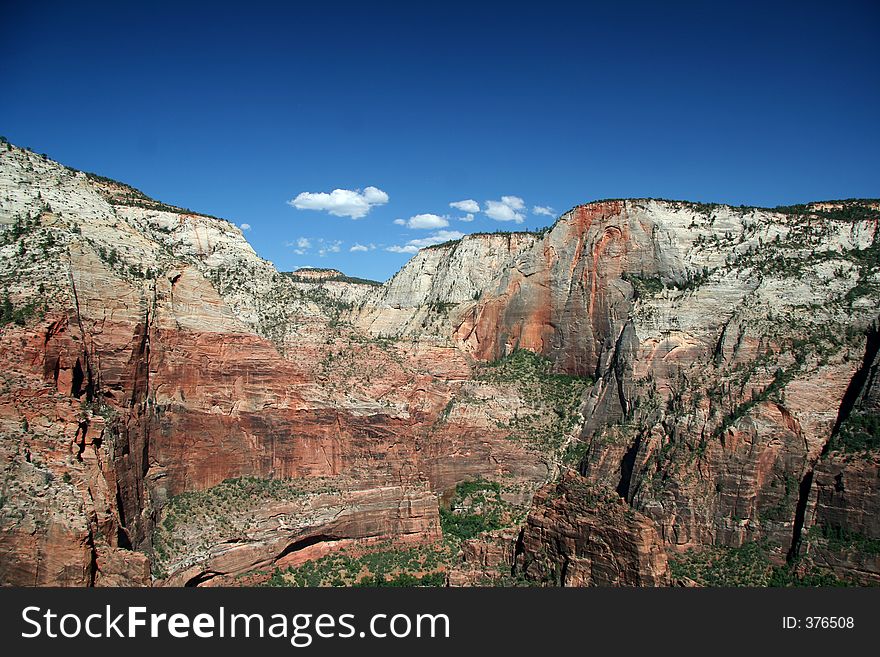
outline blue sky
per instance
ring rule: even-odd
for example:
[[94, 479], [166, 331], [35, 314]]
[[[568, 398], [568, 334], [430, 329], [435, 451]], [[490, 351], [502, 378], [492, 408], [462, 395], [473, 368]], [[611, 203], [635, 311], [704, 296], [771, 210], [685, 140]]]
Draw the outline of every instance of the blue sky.
[[[411, 257], [411, 247], [463, 232], [540, 228], [574, 205], [598, 198], [648, 196], [771, 206], [827, 198], [880, 196], [880, 38], [880, 4], [873, 2], [721, 3], [717, 2], [472, 4], [450, 1], [418, 7], [389, 2], [265, 3], [136, 6], [128, 3], [2, 3], [0, 135], [72, 166], [126, 181], [156, 198], [249, 225], [247, 236], [258, 252], [284, 271], [305, 265], [340, 268], [349, 274], [385, 280]], [[551, 216], [535, 213], [534, 207], [552, 208]]]

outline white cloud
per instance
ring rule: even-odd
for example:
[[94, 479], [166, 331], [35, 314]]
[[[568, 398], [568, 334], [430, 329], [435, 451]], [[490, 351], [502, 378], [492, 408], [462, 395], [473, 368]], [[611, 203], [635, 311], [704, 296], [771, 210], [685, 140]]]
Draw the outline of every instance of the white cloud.
[[240, 224], [240, 227], [243, 232], [246, 232], [251, 230], [251, 225], [247, 223], [244, 223]]
[[439, 215], [428, 213], [423, 213], [411, 217], [405, 224], [409, 229], [433, 229], [442, 228], [448, 226], [449, 222], [447, 218]]
[[459, 231], [439, 230], [430, 236], [408, 241], [405, 245], [399, 246], [395, 245], [386, 248], [386, 251], [397, 253], [416, 253], [419, 249], [452, 240], [459, 239], [465, 235]]
[[367, 245], [363, 245], [359, 243], [355, 243], [349, 250], [351, 252], [365, 252], [374, 250], [377, 248], [375, 244], [371, 243]]
[[413, 245], [399, 246], [395, 245], [386, 248], [386, 251], [397, 253], [408, 253], [413, 254], [418, 252], [419, 247]]
[[450, 207], [457, 209], [463, 212], [470, 213], [475, 213], [480, 211], [479, 204], [475, 200], [471, 199], [468, 199], [460, 201], [454, 202], [449, 203]]
[[388, 194], [374, 186], [367, 186], [363, 191], [357, 190], [335, 189], [330, 193], [322, 192], [302, 192], [287, 203], [300, 210], [313, 210], [326, 211], [333, 216], [347, 216], [357, 220], [367, 215], [373, 206], [386, 204], [389, 200]]
[[522, 223], [525, 219], [524, 213], [520, 211], [525, 210], [525, 204], [522, 198], [514, 196], [502, 196], [500, 201], [486, 200], [485, 214], [495, 221], [512, 221], [516, 223]]
[[343, 244], [341, 240], [333, 240], [331, 241], [320, 239], [319, 242], [318, 256], [323, 257], [330, 253], [336, 253], [340, 252], [342, 244]]
[[407, 243], [409, 245], [414, 245], [420, 247], [429, 246], [451, 240], [456, 240], [463, 237], [464, 233], [458, 231], [440, 230], [428, 237], [412, 240]]
[[286, 242], [284, 246], [292, 247], [297, 255], [304, 255], [312, 246], [311, 240], [304, 237], [299, 237], [296, 241], [290, 242]]
[[423, 213], [411, 217], [407, 220], [399, 218], [392, 222], [397, 225], [405, 226], [411, 229], [434, 229], [446, 227], [450, 224], [447, 216], [441, 216], [429, 213]]
[[475, 218], [473, 213], [468, 213], [463, 217], [459, 217], [458, 220], [464, 222], [472, 222]]
[[555, 217], [555, 211], [552, 207], [546, 206], [533, 206], [532, 213], [536, 215], [545, 215], [551, 217]]
[[521, 210], [525, 208], [525, 204], [523, 199], [519, 197], [515, 196], [501, 196], [501, 202], [515, 210]]

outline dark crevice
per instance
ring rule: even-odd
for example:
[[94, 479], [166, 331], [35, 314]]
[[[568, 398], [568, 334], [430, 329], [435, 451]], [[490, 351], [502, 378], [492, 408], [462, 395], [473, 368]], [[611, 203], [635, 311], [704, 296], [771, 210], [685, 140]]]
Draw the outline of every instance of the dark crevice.
[[97, 552], [94, 541], [94, 536], [90, 530], [88, 537], [88, 545], [90, 552], [89, 574], [88, 587], [95, 587], [95, 584], [98, 571], [97, 560]]
[[866, 334], [866, 341], [865, 352], [862, 364], [853, 376], [842, 399], [836, 421], [830, 439], [826, 443], [823, 449], [823, 455], [828, 453], [832, 447], [833, 439], [838, 433], [842, 425], [850, 416], [860, 395], [865, 387], [872, 369], [875, 360], [880, 349], [880, 325], [876, 325], [869, 328]]
[[78, 399], [82, 397], [83, 391], [83, 384], [85, 379], [85, 375], [81, 365], [80, 359], [77, 360], [74, 366], [72, 379], [71, 394]]
[[514, 548], [514, 553], [510, 572], [511, 576], [515, 576], [517, 571], [517, 563], [518, 557], [524, 553], [524, 526], [518, 533]]
[[118, 547], [125, 549], [132, 550], [132, 545], [130, 539], [128, 535], [123, 527], [119, 527], [117, 530], [117, 539]]
[[629, 491], [636, 458], [640, 445], [640, 438], [636, 439], [627, 451], [621, 461], [620, 468], [621, 477], [615, 491], [624, 499], [629, 501]]
[[186, 587], [197, 587], [206, 582], [221, 574], [217, 572], [211, 571], [200, 573], [194, 577], [188, 580], [184, 585]]
[[319, 543], [329, 541], [336, 540], [335, 537], [323, 534], [320, 534], [302, 539], [301, 539], [290, 544], [281, 551], [275, 558], [276, 561], [287, 555]]
[[796, 559], [800, 548], [802, 537], [806, 511], [814, 474], [812, 469], [809, 469], [800, 482], [798, 498], [796, 507], [792, 539], [791, 545], [787, 555], [787, 560], [790, 562]]
[[131, 541], [126, 529], [126, 525], [125, 508], [120, 490], [117, 487], [116, 500], [116, 504], [118, 515], [118, 519], [119, 525], [117, 531], [117, 542], [119, 547], [127, 549], [132, 549]]

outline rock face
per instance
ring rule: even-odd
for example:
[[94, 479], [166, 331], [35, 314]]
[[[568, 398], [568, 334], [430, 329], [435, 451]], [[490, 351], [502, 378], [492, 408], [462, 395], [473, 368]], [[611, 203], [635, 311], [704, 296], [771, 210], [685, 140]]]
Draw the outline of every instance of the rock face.
[[568, 473], [557, 482], [543, 487], [536, 495], [533, 508], [528, 517], [518, 549], [516, 567], [527, 578], [554, 585], [571, 586], [663, 586], [671, 584], [670, 574], [664, 547], [651, 520], [632, 509], [612, 490], [591, 484], [577, 474]]
[[805, 520], [798, 547], [815, 561], [837, 572], [852, 574], [862, 582], [880, 582], [880, 459], [880, 446], [877, 441], [880, 415], [880, 332], [876, 323], [869, 331], [863, 362], [850, 383], [838, 416], [835, 435], [814, 469], [805, 509]]
[[[146, 553], [156, 583], [199, 583], [237, 575], [244, 568], [272, 567], [292, 544], [368, 539], [437, 540], [437, 496], [463, 479], [484, 475], [505, 476], [533, 491], [548, 475], [543, 454], [510, 443], [497, 425], [513, 412], [503, 408], [474, 409], [466, 416], [443, 414], [472, 374], [472, 360], [448, 345], [378, 339], [355, 330], [342, 315], [375, 286], [330, 278], [308, 283], [281, 275], [254, 253], [237, 228], [226, 222], [157, 203], [120, 184], [74, 171], [15, 147], [0, 152], [3, 235], [1, 281], [16, 321], [5, 322], [0, 335], [0, 354], [6, 362], [0, 392], [3, 462], [3, 505], [0, 509], [1, 580], [8, 584], [143, 584]], [[191, 494], [209, 494], [224, 482], [246, 478], [267, 482], [331, 480], [338, 496], [279, 526], [275, 516], [244, 523], [215, 550], [174, 551], [176, 545], [188, 544], [185, 522], [166, 535], [168, 514]], [[282, 500], [266, 499], [268, 509]]]
[[[0, 144], [0, 292], [2, 298], [0, 393], [0, 583], [9, 584], [113, 585], [230, 583], [250, 569], [264, 569], [350, 541], [394, 539], [430, 542], [439, 538], [438, 498], [468, 479], [493, 479], [520, 520], [534, 504], [524, 528], [511, 526], [463, 546], [462, 584], [509, 567], [521, 576], [567, 584], [667, 584], [662, 551], [767, 541], [779, 559], [805, 555], [845, 578], [877, 579], [878, 378], [876, 324], [880, 297], [879, 212], [877, 202], [834, 202], [773, 211], [642, 199], [599, 202], [575, 208], [544, 232], [473, 236], [420, 251], [394, 278], [380, 286], [332, 272], [282, 274], [255, 254], [237, 227], [225, 221], [160, 203], [120, 183], [70, 169], [8, 144]], [[522, 381], [491, 374], [494, 360], [515, 364], [523, 349], [546, 358]], [[194, 526], [184, 509], [200, 509]]]

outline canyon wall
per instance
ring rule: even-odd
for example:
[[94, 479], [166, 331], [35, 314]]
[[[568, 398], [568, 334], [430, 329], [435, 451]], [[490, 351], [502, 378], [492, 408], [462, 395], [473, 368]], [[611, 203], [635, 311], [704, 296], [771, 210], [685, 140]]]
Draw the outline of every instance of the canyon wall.
[[[227, 584], [252, 571], [270, 569], [354, 541], [437, 542], [442, 501], [461, 481], [499, 481], [511, 526], [463, 547], [461, 583], [473, 582], [480, 562], [528, 581], [572, 585], [663, 585], [672, 582], [666, 560], [687, 550], [762, 542], [777, 561], [809, 559], [843, 577], [878, 580], [877, 469], [877, 320], [880, 291], [877, 203], [829, 203], [776, 211], [640, 199], [598, 202], [573, 209], [544, 232], [476, 235], [421, 251], [382, 287], [335, 274], [284, 275], [254, 253], [237, 226], [158, 202], [123, 184], [70, 169], [8, 143], [0, 152], [0, 278], [5, 304], [0, 337], [0, 431], [3, 469], [0, 514], [0, 582], [20, 585]], [[524, 349], [545, 360], [517, 360]]]

